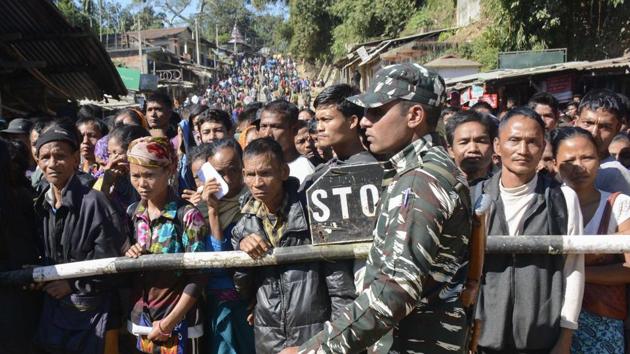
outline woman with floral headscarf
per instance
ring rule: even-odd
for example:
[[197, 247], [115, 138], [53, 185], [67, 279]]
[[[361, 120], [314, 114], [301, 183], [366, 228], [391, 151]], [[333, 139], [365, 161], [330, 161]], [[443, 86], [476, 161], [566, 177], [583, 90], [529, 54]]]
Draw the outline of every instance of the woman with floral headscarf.
[[[127, 256], [135, 258], [143, 254], [160, 254], [204, 251], [207, 232], [207, 225], [202, 214], [193, 206], [176, 195], [167, 182], [175, 172], [177, 161], [176, 153], [168, 140], [160, 137], [144, 137], [133, 141], [129, 146], [127, 156], [132, 184], [141, 198], [140, 202], [131, 205], [128, 210], [134, 225], [135, 244], [126, 252]], [[203, 335], [203, 326], [196, 303], [204, 285], [202, 278], [179, 271], [153, 271], [137, 275], [133, 283], [133, 306], [129, 327], [131, 332], [138, 337], [137, 349], [145, 353], [177, 354], [182, 353], [194, 353], [198, 347], [197, 339]]]

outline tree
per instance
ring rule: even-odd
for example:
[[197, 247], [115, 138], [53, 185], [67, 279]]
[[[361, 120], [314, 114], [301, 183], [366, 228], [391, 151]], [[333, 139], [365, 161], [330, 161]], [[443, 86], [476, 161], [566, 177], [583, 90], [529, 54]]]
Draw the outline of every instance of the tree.
[[[124, 8], [115, 0], [99, 0], [97, 7], [92, 0], [81, 0], [81, 2], [74, 0], [57, 0], [55, 4], [70, 24], [98, 34], [101, 29], [103, 34], [114, 33], [120, 33], [132, 30], [137, 30], [139, 21], [141, 29], [162, 28], [167, 20], [164, 12], [156, 12], [152, 6], [144, 6], [143, 0], [134, 0], [135, 2]], [[143, 5], [138, 9], [138, 3]]]
[[85, 28], [89, 26], [89, 21], [87, 17], [83, 14], [77, 4], [72, 0], [59, 0], [55, 3], [57, 7], [71, 25], [77, 27]]
[[496, 68], [499, 51], [531, 50], [550, 48], [567, 48], [568, 60], [594, 60], [622, 55], [625, 48], [630, 47], [630, 39], [626, 34], [630, 25], [630, 6], [623, 0], [584, 0], [580, 1], [564, 0], [513, 0], [482, 0], [483, 16], [482, 21], [487, 23], [482, 33], [471, 45], [464, 48], [464, 52], [474, 59], [482, 63], [486, 69]]
[[326, 57], [329, 53], [329, 49], [332, 36], [331, 29], [334, 24], [334, 19], [329, 12], [329, 8], [333, 1], [331, 0], [290, 0], [290, 13], [289, 24], [291, 27], [291, 36], [289, 49], [293, 55], [310, 60]]
[[[196, 19], [199, 23], [199, 27], [203, 37], [213, 40], [218, 29], [219, 42], [224, 43], [228, 41], [234, 25], [236, 24], [240, 31], [245, 37], [249, 44], [255, 47], [260, 47], [264, 46], [275, 47], [274, 37], [279, 46], [283, 43], [275, 34], [275, 29], [282, 26], [283, 18], [261, 12], [267, 4], [273, 4], [277, 1], [261, 1], [256, 3], [240, 0], [201, 0], [197, 1], [187, 0], [158, 0], [152, 2], [152, 6], [165, 14], [165, 21], [171, 26], [182, 22], [194, 29]], [[198, 7], [191, 16], [185, 15], [186, 10], [190, 10], [195, 2]], [[255, 13], [245, 5], [251, 4], [262, 13]]]
[[416, 0], [341, 0], [334, 3], [331, 9], [331, 13], [338, 15], [338, 20], [339, 24], [335, 27], [333, 34], [334, 42], [332, 48], [332, 53], [337, 56], [344, 55], [347, 50], [346, 46], [350, 44], [354, 44], [374, 38], [387, 37], [395, 37], [401, 32], [409, 18], [416, 11]]
[[[138, 16], [138, 20], [141, 30], [159, 28], [164, 28], [166, 20], [166, 14], [162, 12], [156, 12], [153, 7], [146, 6], [148, 7], [143, 7], [141, 11], [133, 16]], [[134, 22], [134, 25], [130, 28], [133, 30], [137, 30], [138, 24]]]
[[[289, 0], [289, 6], [290, 12], [289, 23], [291, 30], [290, 50], [295, 56], [309, 60], [328, 58], [334, 55], [338, 57], [346, 54], [348, 45], [354, 44], [374, 38], [393, 37], [400, 33], [411, 15], [415, 12], [417, 5], [417, 0]], [[267, 3], [263, 0], [260, 0], [259, 3]]]
[[501, 0], [504, 11], [508, 16], [508, 37], [509, 45], [518, 48], [543, 47], [547, 48], [564, 47], [568, 49], [569, 59], [595, 59], [621, 55], [629, 42], [626, 36], [620, 36], [627, 28], [630, 23], [630, 9], [622, 0], [574, 1], [566, 0], [538, 1], [513, 1]]

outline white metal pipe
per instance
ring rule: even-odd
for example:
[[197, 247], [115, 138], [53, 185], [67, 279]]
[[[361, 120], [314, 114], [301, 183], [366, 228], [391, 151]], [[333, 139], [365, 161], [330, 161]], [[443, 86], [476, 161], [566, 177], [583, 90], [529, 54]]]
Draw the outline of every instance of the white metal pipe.
[[[277, 248], [261, 259], [254, 260], [242, 251], [188, 253], [149, 255], [142, 256], [137, 259], [121, 257], [69, 263], [0, 273], [0, 283], [23, 283], [33, 281], [38, 282], [139, 271], [186, 269], [234, 268], [243, 267], [255, 267], [323, 260], [356, 259], [366, 259], [372, 243], [364, 243], [312, 246], [300, 246], [284, 248]], [[630, 251], [630, 235], [597, 235], [563, 236], [532, 235], [528, 236], [488, 236], [486, 249], [487, 253], [552, 254], [573, 254], [596, 253], [619, 254]]]

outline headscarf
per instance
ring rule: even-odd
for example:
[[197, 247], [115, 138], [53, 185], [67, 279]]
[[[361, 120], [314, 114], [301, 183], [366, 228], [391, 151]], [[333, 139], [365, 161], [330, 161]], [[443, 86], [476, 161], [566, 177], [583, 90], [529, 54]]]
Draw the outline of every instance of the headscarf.
[[140, 121], [142, 127], [148, 130], [149, 128], [147, 120], [145, 116], [142, 112], [141, 110], [134, 108], [129, 108], [136, 113]]
[[253, 129], [256, 129], [256, 126], [252, 124], [244, 129], [245, 130], [242, 130], [238, 138], [238, 142], [243, 150], [244, 149], [247, 145], [247, 136], [249, 132]]
[[145, 167], [156, 167], [173, 168], [177, 162], [177, 156], [173, 148], [168, 139], [161, 137], [150, 137], [142, 137], [131, 142], [128, 148], [127, 158], [130, 163]]
[[108, 151], [108, 144], [109, 134], [108, 134], [99, 139], [95, 145], [95, 151], [94, 153], [96, 158], [96, 162], [103, 166], [107, 165], [109, 156]]

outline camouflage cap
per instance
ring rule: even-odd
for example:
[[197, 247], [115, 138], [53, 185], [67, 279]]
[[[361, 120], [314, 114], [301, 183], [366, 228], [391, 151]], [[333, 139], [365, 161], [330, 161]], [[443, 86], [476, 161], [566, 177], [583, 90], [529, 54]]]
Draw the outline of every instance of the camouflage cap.
[[375, 108], [386, 104], [396, 99], [401, 99], [425, 104], [431, 106], [439, 107], [446, 101], [445, 84], [443, 78], [436, 73], [418, 64], [404, 63], [406, 64], [396, 64], [385, 67], [379, 70], [376, 74], [372, 83], [366, 92], [355, 96], [348, 97], [347, 100], [353, 103], [366, 108]]

